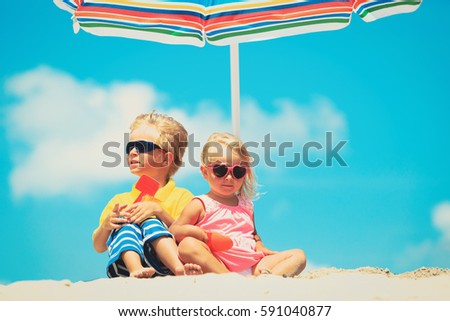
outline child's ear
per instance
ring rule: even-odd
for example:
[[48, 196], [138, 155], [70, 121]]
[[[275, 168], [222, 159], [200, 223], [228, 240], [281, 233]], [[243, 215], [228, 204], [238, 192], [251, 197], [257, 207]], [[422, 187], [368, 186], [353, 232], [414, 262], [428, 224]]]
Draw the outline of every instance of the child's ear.
[[174, 163], [174, 157], [173, 153], [169, 152], [166, 152], [164, 156], [164, 165], [170, 165]]
[[207, 170], [208, 170], [206, 166], [205, 165], [201, 165], [200, 168], [201, 173], [205, 180], [206, 178], [207, 180]]

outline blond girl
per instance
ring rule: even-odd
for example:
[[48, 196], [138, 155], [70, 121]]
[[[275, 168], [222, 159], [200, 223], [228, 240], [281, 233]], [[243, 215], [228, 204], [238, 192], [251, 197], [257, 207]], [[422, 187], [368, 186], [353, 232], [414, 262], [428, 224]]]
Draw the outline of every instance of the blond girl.
[[[204, 272], [222, 273], [235, 272], [245, 275], [257, 275], [267, 273], [279, 275], [294, 276], [300, 273], [306, 265], [306, 259], [303, 251], [296, 249], [279, 252], [270, 251], [263, 246], [255, 230], [253, 206], [252, 198], [256, 195], [256, 181], [251, 165], [252, 159], [246, 147], [236, 136], [226, 133], [214, 133], [209, 138], [202, 151], [201, 159], [202, 163], [200, 169], [204, 179], [208, 182], [210, 189], [208, 193], [194, 198], [186, 207], [170, 229], [179, 243], [179, 255], [182, 261], [198, 264]], [[211, 246], [211, 232], [217, 233], [231, 239], [230, 247]]]

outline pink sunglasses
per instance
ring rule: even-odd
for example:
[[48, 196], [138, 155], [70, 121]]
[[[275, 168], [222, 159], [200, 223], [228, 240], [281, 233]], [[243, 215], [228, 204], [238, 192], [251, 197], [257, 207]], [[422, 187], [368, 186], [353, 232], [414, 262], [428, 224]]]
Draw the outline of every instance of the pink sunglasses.
[[223, 178], [221, 177], [226, 177], [231, 172], [233, 178], [237, 179], [241, 179], [242, 178], [246, 175], [247, 171], [247, 166], [243, 165], [237, 165], [229, 166], [225, 164], [214, 164], [212, 165], [208, 165], [207, 167], [212, 169], [212, 170], [216, 177]]

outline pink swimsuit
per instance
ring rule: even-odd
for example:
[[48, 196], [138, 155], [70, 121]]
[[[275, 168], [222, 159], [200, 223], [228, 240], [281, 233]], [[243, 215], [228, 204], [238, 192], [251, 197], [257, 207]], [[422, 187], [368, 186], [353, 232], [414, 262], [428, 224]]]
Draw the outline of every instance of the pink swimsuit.
[[199, 222], [196, 225], [206, 230], [220, 233], [230, 237], [233, 241], [233, 246], [230, 250], [214, 252], [214, 255], [222, 261], [231, 272], [240, 272], [249, 269], [259, 262], [265, 255], [261, 252], [256, 252], [255, 248], [253, 214], [253, 202], [238, 196], [239, 202], [237, 206], [228, 206], [218, 202], [206, 195], [195, 197], [202, 201], [205, 209], [205, 217]]

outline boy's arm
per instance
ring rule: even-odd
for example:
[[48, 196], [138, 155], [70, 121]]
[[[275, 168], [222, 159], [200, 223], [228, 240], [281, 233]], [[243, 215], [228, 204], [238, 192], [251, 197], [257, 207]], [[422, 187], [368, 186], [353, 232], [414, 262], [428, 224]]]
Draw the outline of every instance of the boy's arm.
[[169, 230], [174, 236], [178, 243], [185, 237], [190, 236], [206, 242], [207, 240], [207, 235], [206, 231], [199, 227], [195, 225], [199, 220], [200, 217], [204, 214], [204, 210], [203, 205], [201, 201], [197, 199], [193, 199], [183, 210], [179, 218], [173, 223], [169, 229]]
[[161, 207], [161, 212], [157, 215], [156, 216], [169, 227], [174, 223], [175, 219], [166, 211]]
[[157, 218], [163, 222], [168, 226], [172, 225], [174, 219], [158, 202], [152, 201], [141, 201], [143, 202], [138, 202], [128, 206], [126, 210], [130, 213], [129, 216], [130, 221], [138, 224], [149, 218], [153, 217]]
[[126, 223], [128, 222], [127, 218], [121, 217], [121, 212], [127, 205], [120, 205], [116, 203], [114, 207], [102, 222], [100, 226], [94, 231], [93, 236], [93, 245], [95, 250], [100, 253], [107, 251], [107, 241], [112, 230], [120, 228], [122, 224]]
[[104, 226], [100, 226], [93, 234], [93, 244], [94, 248], [98, 253], [102, 253], [106, 251], [107, 250], [107, 246], [106, 244], [108, 239], [111, 232], [102, 227]]

